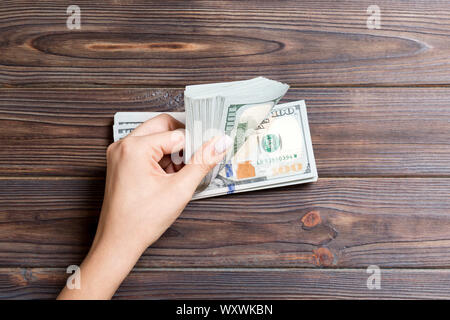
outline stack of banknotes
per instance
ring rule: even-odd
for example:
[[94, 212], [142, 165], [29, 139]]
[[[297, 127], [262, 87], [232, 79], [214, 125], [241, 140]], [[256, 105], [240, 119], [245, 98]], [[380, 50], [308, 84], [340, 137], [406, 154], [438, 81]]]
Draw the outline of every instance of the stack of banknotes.
[[[212, 84], [187, 86], [184, 94], [185, 112], [166, 112], [186, 125], [186, 143], [184, 152], [185, 162], [189, 162], [191, 156], [202, 144], [215, 136], [226, 134], [232, 138], [234, 143], [224, 160], [213, 169], [202, 182], [194, 195], [193, 199], [197, 199], [227, 194], [312, 182], [318, 179], [308, 122], [305, 101], [297, 101], [284, 104], [277, 104], [288, 89], [288, 85], [275, 81], [260, 77], [251, 80]], [[161, 112], [117, 112], [114, 118], [114, 141], [122, 139], [141, 123], [158, 115]]]

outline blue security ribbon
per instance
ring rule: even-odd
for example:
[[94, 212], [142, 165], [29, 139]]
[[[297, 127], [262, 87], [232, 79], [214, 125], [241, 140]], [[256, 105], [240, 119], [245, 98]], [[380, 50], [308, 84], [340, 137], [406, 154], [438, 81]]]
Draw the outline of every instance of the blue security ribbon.
[[[233, 176], [232, 164], [230, 163], [228, 164], [226, 164], [225, 167], [226, 177], [229, 178]], [[231, 194], [234, 193], [235, 189], [235, 184], [233, 183], [227, 184], [228, 190], [227, 194]]]

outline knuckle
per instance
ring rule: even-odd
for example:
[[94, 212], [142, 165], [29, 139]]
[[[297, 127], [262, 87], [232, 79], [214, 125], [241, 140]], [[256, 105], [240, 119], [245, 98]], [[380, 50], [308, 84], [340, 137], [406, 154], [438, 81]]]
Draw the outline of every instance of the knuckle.
[[131, 156], [129, 155], [133, 154], [133, 149], [135, 149], [135, 141], [129, 137], [128, 139], [126, 138], [121, 141], [120, 146], [120, 155], [126, 157]]
[[171, 116], [165, 113], [161, 113], [163, 114], [160, 114], [156, 117], [154, 118], [158, 118], [157, 119], [162, 121], [163, 122], [170, 122], [172, 118]]
[[159, 115], [156, 117], [160, 119], [158, 120], [162, 120], [160, 121], [166, 125], [163, 126], [165, 126], [171, 131], [175, 129], [175, 122], [176, 122], [175, 118], [170, 115], [166, 113], [163, 113]]
[[113, 154], [115, 149], [117, 145], [117, 142], [115, 142], [111, 144], [107, 147], [106, 152], [106, 154], [107, 158], [111, 158], [112, 154]]
[[166, 120], [173, 118], [168, 114], [166, 113], [163, 113], [159, 115], [160, 118]]

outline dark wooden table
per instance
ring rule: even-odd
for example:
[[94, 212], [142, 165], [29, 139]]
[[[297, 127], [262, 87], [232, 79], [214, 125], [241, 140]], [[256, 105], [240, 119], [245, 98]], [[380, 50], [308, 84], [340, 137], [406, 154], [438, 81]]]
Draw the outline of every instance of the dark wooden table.
[[[103, 196], [106, 146], [112, 142], [112, 120], [116, 111], [183, 111], [183, 87], [188, 84], [224, 81], [263, 76], [289, 83], [291, 88], [283, 101], [306, 99], [313, 142], [320, 179], [315, 183], [193, 201], [164, 236], [144, 254], [117, 294], [115, 298], [450, 298], [450, 2], [433, 0], [395, 1], [328, 0], [231, 2], [227, 1], [172, 1], [150, 2], [135, 0], [97, 1], [0, 1], [0, 298], [54, 298], [67, 279], [66, 266], [80, 263], [92, 241]], [[73, 3], [81, 7], [81, 30], [68, 30], [66, 8]], [[369, 264], [381, 267], [381, 290], [369, 290], [366, 285]], [[367, 8], [374, 3], [381, 9], [381, 29], [367, 28]]]

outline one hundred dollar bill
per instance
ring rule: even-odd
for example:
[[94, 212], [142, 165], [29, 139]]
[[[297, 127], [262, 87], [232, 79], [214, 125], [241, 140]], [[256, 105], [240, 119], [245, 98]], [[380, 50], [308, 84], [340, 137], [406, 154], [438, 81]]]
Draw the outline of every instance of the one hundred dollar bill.
[[275, 106], [268, 117], [253, 131], [249, 134], [241, 133], [246, 137], [241, 137], [237, 134], [235, 138], [235, 143], [240, 145], [221, 167], [220, 171], [210, 183], [207, 188], [195, 194], [194, 199], [202, 198], [219, 195], [275, 187], [300, 183], [316, 181], [318, 177], [308, 123], [306, 108], [303, 100]]
[[[165, 112], [117, 112], [114, 117], [113, 135], [114, 141], [120, 140], [126, 136], [138, 126], [149, 119], [153, 118], [160, 114]], [[166, 114], [170, 115], [179, 121], [185, 123], [185, 112], [166, 112]]]

